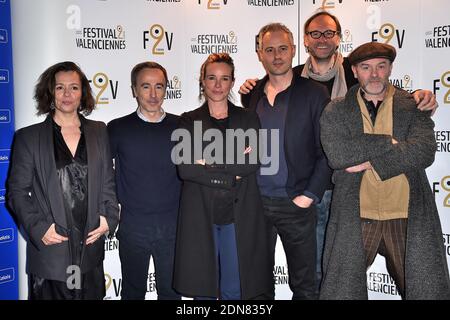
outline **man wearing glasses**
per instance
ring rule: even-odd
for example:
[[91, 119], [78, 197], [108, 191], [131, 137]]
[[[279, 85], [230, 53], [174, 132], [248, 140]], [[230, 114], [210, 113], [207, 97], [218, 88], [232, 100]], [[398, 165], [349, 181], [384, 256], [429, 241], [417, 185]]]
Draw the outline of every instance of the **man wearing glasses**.
[[[338, 50], [341, 39], [342, 31], [341, 25], [337, 17], [326, 11], [319, 11], [307, 19], [304, 25], [304, 45], [309, 56], [305, 63], [297, 66], [293, 68], [294, 73], [300, 73], [302, 77], [309, 78], [326, 86], [332, 99], [345, 96], [347, 90], [358, 82], [353, 73], [348, 59], [341, 54]], [[332, 194], [332, 184], [330, 180], [328, 187], [321, 200], [317, 205], [317, 224], [316, 228], [317, 238], [317, 279], [319, 284], [321, 279], [321, 269], [322, 255], [326, 226], [328, 220], [330, 203]], [[417, 90], [412, 94], [421, 111], [435, 110], [438, 106], [435, 97], [431, 91], [425, 90]], [[244, 95], [250, 92], [254, 86], [257, 79], [248, 79], [240, 88], [239, 93]]]

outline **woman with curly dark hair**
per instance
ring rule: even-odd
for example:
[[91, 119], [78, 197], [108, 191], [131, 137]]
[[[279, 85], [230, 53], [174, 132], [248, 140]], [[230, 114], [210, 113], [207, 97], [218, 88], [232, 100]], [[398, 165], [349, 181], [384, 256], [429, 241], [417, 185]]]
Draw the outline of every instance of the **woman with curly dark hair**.
[[12, 155], [11, 168], [7, 186], [8, 204], [22, 226], [27, 240], [27, 264], [29, 299], [102, 299], [105, 294], [105, 285], [103, 267], [105, 233], [113, 233], [118, 222], [119, 214], [106, 128], [104, 123], [86, 119], [81, 114], [89, 115], [95, 106], [88, 80], [79, 67], [74, 62], [66, 61], [51, 66], [41, 75], [35, 89], [38, 115], [47, 114], [46, 119], [42, 122], [16, 131]]

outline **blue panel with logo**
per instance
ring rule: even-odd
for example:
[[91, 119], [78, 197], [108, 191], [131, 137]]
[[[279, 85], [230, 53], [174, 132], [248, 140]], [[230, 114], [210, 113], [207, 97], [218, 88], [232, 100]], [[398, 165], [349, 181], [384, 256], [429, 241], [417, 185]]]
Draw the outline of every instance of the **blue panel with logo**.
[[5, 186], [9, 164], [11, 145], [14, 133], [14, 109], [13, 86], [13, 64], [12, 59], [11, 26], [10, 0], [0, 0], [0, 55], [2, 58], [0, 61], [0, 160], [0, 299], [5, 300], [3, 299], [18, 300], [18, 257], [17, 228], [9, 212], [6, 208], [5, 200], [6, 190]]

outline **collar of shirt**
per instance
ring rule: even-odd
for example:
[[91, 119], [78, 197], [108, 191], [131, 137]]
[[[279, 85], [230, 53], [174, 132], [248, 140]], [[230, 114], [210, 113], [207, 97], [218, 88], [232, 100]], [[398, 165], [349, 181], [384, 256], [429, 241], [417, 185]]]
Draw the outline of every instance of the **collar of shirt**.
[[378, 107], [382, 104], [383, 100], [377, 100], [376, 104], [372, 101], [366, 99], [365, 95], [365, 91], [363, 90], [361, 90], [361, 96], [366, 105], [370, 104], [373, 107], [377, 109], [378, 109]]
[[164, 109], [162, 107], [161, 109], [162, 113], [161, 117], [157, 120], [156, 121], [152, 121], [148, 120], [140, 110], [139, 106], [136, 111], [139, 118], [144, 121], [147, 122], [154, 123], [158, 123], [162, 122], [165, 117], [166, 117], [166, 113]]
[[378, 108], [382, 103], [383, 101], [378, 100], [377, 99], [376, 104], [372, 101], [367, 100], [365, 96], [365, 93], [362, 89], [361, 91], [361, 95], [371, 118], [373, 124], [375, 124], [375, 121], [377, 116]]

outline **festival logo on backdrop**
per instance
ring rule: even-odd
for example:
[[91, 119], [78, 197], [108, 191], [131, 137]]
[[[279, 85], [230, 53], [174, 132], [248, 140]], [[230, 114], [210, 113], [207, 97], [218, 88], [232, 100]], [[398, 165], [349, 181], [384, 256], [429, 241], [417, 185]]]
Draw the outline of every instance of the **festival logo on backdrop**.
[[206, 5], [207, 9], [217, 10], [221, 9], [222, 6], [226, 6], [227, 5], [229, 0], [198, 0], [198, 5]]
[[226, 34], [199, 34], [192, 38], [191, 39], [191, 52], [194, 54], [206, 54], [208, 55], [212, 53], [225, 53], [234, 54], [238, 52], [237, 37], [234, 31], [230, 31]]
[[413, 82], [411, 76], [407, 74], [400, 78], [391, 78], [389, 79], [390, 83], [397, 87], [409, 92], [413, 92]]
[[111, 97], [114, 101], [117, 97], [118, 85], [118, 81], [114, 81], [109, 78], [106, 73], [98, 72], [93, 77], [89, 82], [93, 85], [92, 89], [93, 89], [95, 101], [97, 105], [105, 104], [109, 104]]
[[437, 145], [437, 150], [435, 150], [439, 153], [445, 153], [449, 152], [450, 154], [450, 131], [448, 130], [439, 130], [435, 131], [435, 138]]
[[164, 4], [167, 3], [174, 3], [176, 4], [181, 3], [181, 0], [167, 0], [163, 1], [159, 0], [145, 0], [148, 2], [157, 2], [159, 4], [162, 2], [164, 2]]
[[182, 97], [182, 87], [180, 77], [176, 75], [172, 76], [174, 77], [168, 79], [167, 88], [166, 92], [165, 99], [170, 100], [174, 100], [181, 99]]
[[293, 0], [247, 0], [249, 6], [264, 7], [273, 7], [290, 6], [295, 5], [295, 1]]
[[[106, 293], [105, 300], [113, 300], [111, 299], [117, 300], [121, 296], [122, 286], [122, 278], [114, 278], [109, 274], [105, 272], [105, 279]], [[156, 292], [156, 282], [155, 273], [153, 272], [148, 274], [146, 289], [146, 293], [151, 293]]]
[[450, 70], [445, 72], [439, 77], [441, 78], [435, 79], [433, 81], [433, 92], [436, 96], [441, 93], [443, 97], [442, 100], [438, 101], [439, 103], [450, 104]]
[[117, 239], [115, 233], [114, 236], [110, 238], [108, 236], [107, 239], [105, 240], [104, 247], [104, 251], [118, 251], [119, 244], [119, 240]]
[[288, 285], [289, 283], [288, 269], [286, 264], [284, 265], [275, 265], [274, 268], [273, 272], [274, 276], [274, 281], [275, 285]]
[[[438, 194], [442, 192], [444, 197], [443, 199], [442, 206], [448, 208], [450, 208], [450, 175], [448, 175], [443, 177], [440, 181], [436, 181], [432, 183], [434, 195]], [[449, 137], [450, 131], [446, 131], [447, 133], [447, 142]]]
[[441, 181], [441, 187], [446, 193], [446, 195], [443, 202], [443, 206], [446, 207], [450, 207], [450, 176], [445, 176]]
[[315, 5], [317, 4], [320, 5], [319, 9], [324, 10], [326, 10], [335, 9], [336, 5], [344, 3], [343, 2], [343, 0], [312, 0], [314, 6]]
[[339, 51], [343, 54], [347, 54], [353, 51], [353, 37], [350, 30], [346, 29], [347, 30], [343, 30], [340, 43], [339, 46]]
[[80, 29], [75, 30], [76, 39], [75, 39], [77, 47], [82, 49], [99, 50], [122, 50], [126, 49], [125, 31], [121, 24], [114, 27], [83, 27]]
[[104, 274], [106, 291], [106, 295], [103, 300], [112, 300], [112, 299], [116, 300], [120, 297], [122, 288], [121, 287], [122, 283], [122, 279], [120, 278], [114, 278], [109, 274], [105, 272]]
[[174, 36], [173, 32], [167, 32], [161, 24], [152, 24], [149, 29], [143, 32], [143, 48], [147, 50], [147, 48], [151, 50], [152, 55], [164, 55], [168, 51], [172, 51], [173, 40], [173, 36]]
[[370, 272], [367, 278], [367, 286], [368, 290], [377, 293], [381, 293], [390, 295], [399, 296], [399, 293], [396, 286], [394, 279], [390, 275], [386, 273]]
[[[151, 293], [156, 292], [156, 281], [155, 272], [152, 272], [148, 274], [147, 284], [147, 288], [146, 292], [148, 293]], [[162, 270], [162, 272], [167, 272], [167, 270]]]
[[445, 250], [447, 256], [450, 256], [450, 234], [446, 234], [444, 233], [443, 235]]
[[388, 22], [381, 25], [378, 31], [372, 32], [372, 41], [381, 42], [395, 46], [401, 49], [403, 46], [405, 38], [405, 29], [399, 29], [393, 24]]
[[443, 25], [441, 26], [435, 26], [432, 30], [425, 32], [425, 47], [428, 48], [449, 48], [450, 46], [450, 25]]

